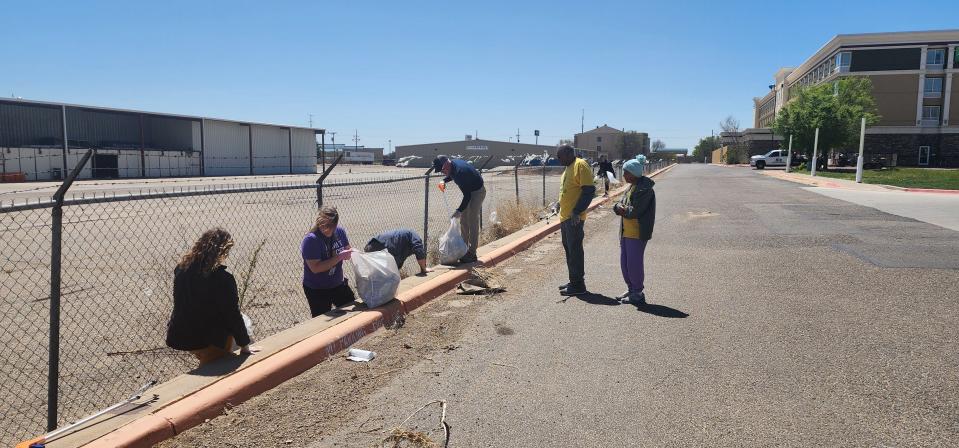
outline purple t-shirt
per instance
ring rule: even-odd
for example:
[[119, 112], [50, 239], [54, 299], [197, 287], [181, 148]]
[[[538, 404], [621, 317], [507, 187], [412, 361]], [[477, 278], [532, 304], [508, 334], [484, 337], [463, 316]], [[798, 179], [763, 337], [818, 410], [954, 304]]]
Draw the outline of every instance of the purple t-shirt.
[[338, 262], [335, 266], [328, 271], [314, 274], [309, 268], [305, 260], [328, 260], [350, 244], [344, 228], [337, 227], [332, 236], [328, 238], [319, 231], [308, 233], [304, 238], [301, 244], [301, 252], [303, 260], [303, 285], [315, 289], [331, 289], [343, 284], [344, 278], [342, 262]]

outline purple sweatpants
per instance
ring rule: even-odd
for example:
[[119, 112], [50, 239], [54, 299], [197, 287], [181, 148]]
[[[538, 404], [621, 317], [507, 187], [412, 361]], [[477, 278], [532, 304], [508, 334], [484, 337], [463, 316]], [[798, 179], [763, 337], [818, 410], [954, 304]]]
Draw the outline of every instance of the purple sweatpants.
[[644, 291], [644, 253], [648, 241], [644, 240], [628, 238], [621, 238], [621, 269], [624, 280], [630, 292], [639, 293]]

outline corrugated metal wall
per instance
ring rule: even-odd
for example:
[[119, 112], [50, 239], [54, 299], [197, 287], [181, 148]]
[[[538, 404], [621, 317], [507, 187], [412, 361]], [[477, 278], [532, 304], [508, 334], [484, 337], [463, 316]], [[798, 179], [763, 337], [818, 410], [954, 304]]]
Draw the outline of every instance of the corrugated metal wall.
[[288, 129], [270, 126], [253, 125], [253, 158], [254, 174], [290, 174], [290, 137]]
[[[200, 120], [187, 117], [173, 117], [147, 113], [103, 110], [84, 107], [66, 106], [68, 150], [66, 172], [73, 168], [86, 148], [96, 148], [101, 167], [93, 160], [81, 173], [80, 178], [101, 177], [156, 177], [208, 175], [287, 174], [293, 173], [316, 173], [315, 132], [307, 129], [293, 129], [292, 139], [288, 128], [266, 125], [252, 125], [222, 120]], [[25, 173], [27, 180], [50, 180], [64, 176], [64, 159], [62, 153], [62, 106], [0, 99], [0, 173]], [[251, 136], [253, 141], [253, 160], [250, 151]]]
[[249, 126], [236, 123], [216, 120], [206, 120], [204, 135], [205, 142], [204, 161], [206, 175], [245, 175], [250, 174], [250, 160], [249, 156], [250, 144]]
[[0, 102], [0, 147], [10, 148], [15, 147], [48, 146], [62, 147], [62, 128], [61, 119], [62, 112], [61, 108], [52, 106], [42, 106]]
[[293, 139], [292, 154], [293, 172], [297, 174], [304, 174], [317, 173], [317, 164], [316, 134], [313, 130], [305, 129], [293, 129]]

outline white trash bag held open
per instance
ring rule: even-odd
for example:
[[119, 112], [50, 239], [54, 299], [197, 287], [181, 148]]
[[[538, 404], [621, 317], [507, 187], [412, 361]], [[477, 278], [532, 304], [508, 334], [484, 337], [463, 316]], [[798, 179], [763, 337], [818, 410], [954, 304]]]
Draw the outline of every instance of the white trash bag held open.
[[398, 288], [401, 278], [399, 270], [393, 257], [386, 249], [375, 252], [365, 252], [354, 250], [351, 258], [354, 274], [356, 289], [361, 299], [368, 308], [375, 308], [393, 299]]
[[441, 264], [456, 264], [460, 258], [466, 255], [468, 251], [468, 247], [460, 232], [459, 218], [452, 218], [449, 229], [441, 236], [438, 242], [438, 253]]

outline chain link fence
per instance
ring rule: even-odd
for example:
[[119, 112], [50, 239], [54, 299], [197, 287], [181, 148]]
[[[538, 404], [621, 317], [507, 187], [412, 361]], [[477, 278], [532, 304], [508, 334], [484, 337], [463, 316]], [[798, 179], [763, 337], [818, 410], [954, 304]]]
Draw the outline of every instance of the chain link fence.
[[[167, 380], [196, 366], [191, 356], [165, 347], [166, 326], [172, 307], [173, 267], [203, 231], [218, 226], [230, 231], [236, 243], [226, 263], [241, 285], [248, 284], [241, 308], [254, 320], [254, 339], [262, 339], [311, 318], [301, 287], [302, 264], [298, 244], [313, 225], [318, 203], [336, 206], [353, 247], [362, 248], [370, 238], [388, 229], [409, 228], [422, 235], [431, 253], [438, 238], [450, 226], [450, 216], [463, 197], [457, 187], [441, 192], [436, 186], [443, 175], [425, 174], [364, 181], [322, 178], [320, 183], [283, 183], [189, 188], [143, 193], [128, 192], [63, 200], [61, 222], [56, 201], [0, 206], [0, 249], [2, 253], [0, 329], [0, 377], [6, 386], [0, 390], [0, 443], [8, 445], [84, 416], [119, 401], [150, 379]], [[484, 222], [504, 202], [522, 203], [542, 214], [558, 197], [562, 167], [516, 167], [485, 170]], [[404, 275], [418, 273], [417, 263], [405, 263]], [[59, 257], [55, 249], [57, 237], [61, 239]]]

